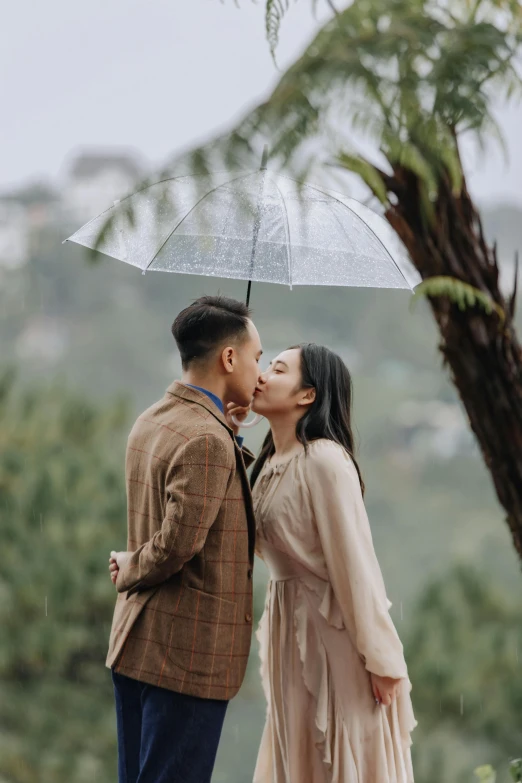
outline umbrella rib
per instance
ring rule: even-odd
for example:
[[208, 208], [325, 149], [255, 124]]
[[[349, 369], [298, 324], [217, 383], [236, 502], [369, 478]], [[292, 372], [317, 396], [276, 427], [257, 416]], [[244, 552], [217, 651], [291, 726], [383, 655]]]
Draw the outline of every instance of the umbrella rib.
[[[151, 183], [147, 184], [122, 198], [117, 201], [118, 206], [122, 203], [150, 188], [154, 186], [163, 184], [169, 182], [173, 182], [182, 179], [187, 178], [192, 175], [178, 175], [180, 176], [167, 178]], [[80, 228], [87, 228], [92, 223], [108, 212], [112, 211], [115, 207], [115, 203], [94, 217], [86, 223]], [[69, 242], [69, 239], [65, 240]]]
[[290, 229], [289, 223], [287, 206], [281, 190], [275, 178], [272, 181], [276, 188], [279, 194], [283, 208], [286, 226], [285, 227], [285, 231], [287, 239], [287, 259], [288, 271], [289, 285], [292, 289], [292, 256], [291, 252]]
[[196, 208], [200, 203], [217, 190], [225, 185], [229, 185], [242, 179], [247, 178], [253, 175], [253, 172], [249, 172], [220, 184], [203, 195], [188, 211], [167, 235], [165, 239], [160, 245], [145, 268], [145, 270], [148, 270], [155, 260], [160, 252], [172, 236], [174, 233], [185, 220]]
[[[173, 182], [190, 177], [192, 175], [186, 174], [182, 175], [179, 175], [175, 177], [170, 177], [151, 183], [146, 184], [117, 201], [118, 206], [122, 203], [145, 191], [154, 186], [163, 184], [169, 182]], [[110, 212], [114, 209], [115, 205], [114, 203], [113, 205], [104, 210], [96, 216], [95, 216], [80, 228], [76, 233], [81, 230], [85, 229], [104, 215]], [[69, 237], [63, 242], [75, 241]], [[249, 172], [250, 175], [256, 172]], [[223, 185], [228, 184], [225, 181]], [[232, 179], [227, 182], [233, 181]], [[100, 250], [99, 252], [104, 252]]]
[[[331, 198], [342, 206], [347, 209], [354, 215], [359, 218], [363, 224], [368, 230], [378, 241], [398, 271], [401, 276], [407, 284], [409, 291], [413, 290], [406, 277], [393, 257], [381, 239], [365, 221], [357, 213], [341, 200], [330, 193], [328, 193], [308, 183], [305, 186], [315, 190], [325, 196]], [[346, 232], [343, 226], [343, 230]]]

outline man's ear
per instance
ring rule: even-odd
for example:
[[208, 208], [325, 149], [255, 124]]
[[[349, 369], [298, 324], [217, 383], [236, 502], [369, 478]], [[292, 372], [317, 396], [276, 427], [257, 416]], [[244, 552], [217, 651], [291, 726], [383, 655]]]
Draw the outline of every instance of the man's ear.
[[312, 405], [316, 398], [316, 388], [309, 388], [304, 395], [298, 402], [298, 405], [305, 406]]
[[233, 347], [228, 346], [223, 349], [221, 356], [221, 361], [225, 372], [230, 373], [234, 372], [236, 357], [236, 353]]

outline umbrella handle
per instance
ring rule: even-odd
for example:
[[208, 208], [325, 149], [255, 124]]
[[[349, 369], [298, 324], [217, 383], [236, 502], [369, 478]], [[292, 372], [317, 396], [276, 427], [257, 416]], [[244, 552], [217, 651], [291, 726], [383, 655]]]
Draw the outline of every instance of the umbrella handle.
[[245, 429], [251, 428], [257, 425], [261, 421], [263, 417], [257, 413], [252, 420], [248, 422], [244, 421], [239, 421], [234, 414], [231, 418], [235, 426]]

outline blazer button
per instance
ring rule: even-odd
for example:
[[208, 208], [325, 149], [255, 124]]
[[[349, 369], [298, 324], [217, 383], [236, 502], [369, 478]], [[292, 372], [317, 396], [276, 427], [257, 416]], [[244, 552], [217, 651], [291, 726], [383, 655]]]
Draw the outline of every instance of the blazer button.
[[248, 612], [245, 616], [245, 619], [247, 623], [253, 622], [252, 621], [252, 615], [249, 613]]
[[251, 580], [253, 575], [253, 571], [252, 569], [248, 569], [247, 576], [249, 580]]

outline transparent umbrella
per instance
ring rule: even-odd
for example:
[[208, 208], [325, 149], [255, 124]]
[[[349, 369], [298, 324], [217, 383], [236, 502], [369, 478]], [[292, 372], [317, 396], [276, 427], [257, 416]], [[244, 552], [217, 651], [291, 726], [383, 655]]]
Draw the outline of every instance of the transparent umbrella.
[[249, 281], [247, 303], [252, 281], [275, 283], [290, 286], [338, 286], [413, 289], [420, 279], [393, 231], [384, 219], [360, 202], [337, 193], [295, 180], [266, 169], [266, 153], [260, 170], [238, 174], [222, 173], [206, 177], [196, 175], [176, 177], [151, 184], [122, 200], [78, 230], [69, 240], [148, 271], [163, 271]]

